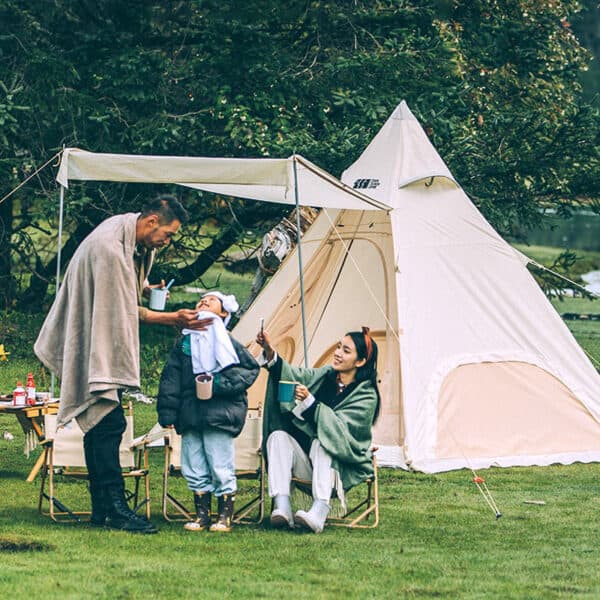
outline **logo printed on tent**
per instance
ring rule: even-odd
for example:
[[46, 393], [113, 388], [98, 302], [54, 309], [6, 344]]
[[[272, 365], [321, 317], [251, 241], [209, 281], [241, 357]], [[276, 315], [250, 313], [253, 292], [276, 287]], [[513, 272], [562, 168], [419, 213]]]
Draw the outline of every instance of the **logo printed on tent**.
[[363, 179], [358, 179], [354, 181], [353, 188], [356, 189], [372, 189], [376, 188], [381, 184], [379, 179], [368, 179], [361, 178]]

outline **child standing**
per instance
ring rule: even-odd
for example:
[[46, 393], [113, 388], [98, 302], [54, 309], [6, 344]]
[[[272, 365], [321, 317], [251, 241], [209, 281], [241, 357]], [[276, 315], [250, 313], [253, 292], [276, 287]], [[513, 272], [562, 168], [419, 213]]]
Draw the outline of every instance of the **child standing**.
[[[195, 307], [199, 312], [198, 318], [213, 318], [213, 324], [205, 331], [184, 330], [172, 351], [161, 375], [157, 405], [159, 423], [164, 427], [173, 426], [182, 437], [181, 470], [194, 497], [196, 518], [183, 526], [188, 531], [215, 531], [230, 532], [234, 506], [234, 497], [237, 489], [234, 460], [234, 438], [239, 435], [244, 425], [247, 411], [247, 389], [255, 380], [260, 370], [257, 362], [244, 346], [228, 334], [226, 326], [238, 306], [235, 296], [213, 291], [203, 295]], [[212, 396], [207, 400], [197, 399], [195, 378], [200, 373], [211, 374], [213, 379]], [[211, 495], [218, 497], [218, 520], [211, 525]]]

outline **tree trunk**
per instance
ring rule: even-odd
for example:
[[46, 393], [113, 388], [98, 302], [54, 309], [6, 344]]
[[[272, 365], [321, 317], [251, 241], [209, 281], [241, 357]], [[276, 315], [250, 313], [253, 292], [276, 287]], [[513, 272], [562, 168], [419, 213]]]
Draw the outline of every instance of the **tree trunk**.
[[[19, 304], [21, 309], [26, 310], [33, 307], [37, 309], [46, 297], [49, 285], [55, 281], [57, 261], [57, 254], [44, 266], [39, 259], [36, 260], [36, 272], [31, 278], [29, 287], [23, 293], [19, 299]], [[83, 239], [92, 231], [93, 227], [86, 222], [80, 224], [61, 249], [61, 278], [64, 274], [68, 262]]]
[[13, 202], [10, 198], [0, 204], [0, 306], [6, 309], [10, 307], [14, 298], [15, 288], [15, 283], [12, 276], [11, 263], [11, 240], [13, 228], [12, 224], [13, 220]]
[[213, 263], [228, 249], [236, 242], [243, 231], [239, 224], [235, 223], [222, 230], [220, 234], [213, 240], [209, 247], [202, 251], [194, 262], [179, 270], [176, 276], [178, 285], [190, 283], [194, 281], [208, 270]]
[[279, 217], [284, 209], [280, 205], [265, 203], [265, 205], [250, 204], [236, 210], [235, 217], [227, 227], [223, 226], [219, 233], [213, 240], [209, 247], [202, 251], [193, 263], [179, 270], [175, 276], [179, 285], [193, 282], [208, 270], [231, 246], [237, 242], [246, 228], [253, 228], [257, 222]]

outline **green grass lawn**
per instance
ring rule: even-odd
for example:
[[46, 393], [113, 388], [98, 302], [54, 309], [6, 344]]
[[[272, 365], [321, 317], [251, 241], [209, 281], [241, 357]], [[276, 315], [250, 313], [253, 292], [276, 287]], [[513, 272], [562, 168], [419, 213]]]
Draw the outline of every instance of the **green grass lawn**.
[[[24, 481], [37, 453], [26, 459], [22, 452], [22, 435], [14, 416], [0, 415], [0, 430], [13, 432], [15, 441], [0, 439], [1, 466], [0, 535], [0, 593], [3, 598], [29, 598], [41, 594], [47, 598], [281, 598], [391, 598], [434, 597], [461, 598], [600, 598], [599, 561], [600, 468], [597, 464], [530, 468], [491, 469], [481, 472], [504, 516], [496, 519], [465, 471], [431, 475], [380, 469], [381, 525], [375, 530], [350, 531], [340, 528], [327, 528], [322, 535], [274, 531], [265, 526], [237, 526], [231, 534], [190, 533], [158, 516], [162, 452], [155, 449], [152, 459], [152, 485], [154, 520], [161, 531], [156, 536], [143, 536], [93, 529], [84, 524], [56, 524], [37, 513], [38, 482], [28, 484]], [[137, 429], [142, 433], [155, 422], [154, 406], [136, 404]], [[84, 483], [66, 484], [68, 497], [81, 493], [85, 501]], [[544, 500], [544, 506], [525, 504], [529, 500]]]
[[[577, 340], [580, 345], [590, 358], [597, 369], [600, 369], [600, 321], [574, 320], [568, 320], [564, 322]], [[570, 298], [566, 297], [561, 300], [557, 299], [552, 300], [552, 304], [560, 314], [570, 313], [587, 314], [600, 314], [600, 299]]]

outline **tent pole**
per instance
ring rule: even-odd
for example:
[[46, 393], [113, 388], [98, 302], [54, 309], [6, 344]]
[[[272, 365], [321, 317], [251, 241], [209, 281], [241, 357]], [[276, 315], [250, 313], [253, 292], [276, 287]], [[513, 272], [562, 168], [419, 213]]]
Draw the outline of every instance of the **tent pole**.
[[303, 267], [301, 247], [301, 225], [299, 199], [296, 157], [294, 154], [293, 161], [294, 187], [296, 214], [297, 242], [299, 269], [299, 276], [301, 299], [302, 328], [303, 336], [304, 362], [304, 366], [308, 368], [307, 340], [305, 310], [304, 288], [303, 275]]
[[[58, 231], [57, 254], [56, 280], [55, 289], [55, 297], [57, 296], [60, 286], [61, 264], [62, 233], [63, 227], [64, 196], [65, 188], [61, 185], [60, 187], [59, 202], [59, 220]], [[55, 374], [51, 372], [51, 398], [54, 398], [55, 382]]]

